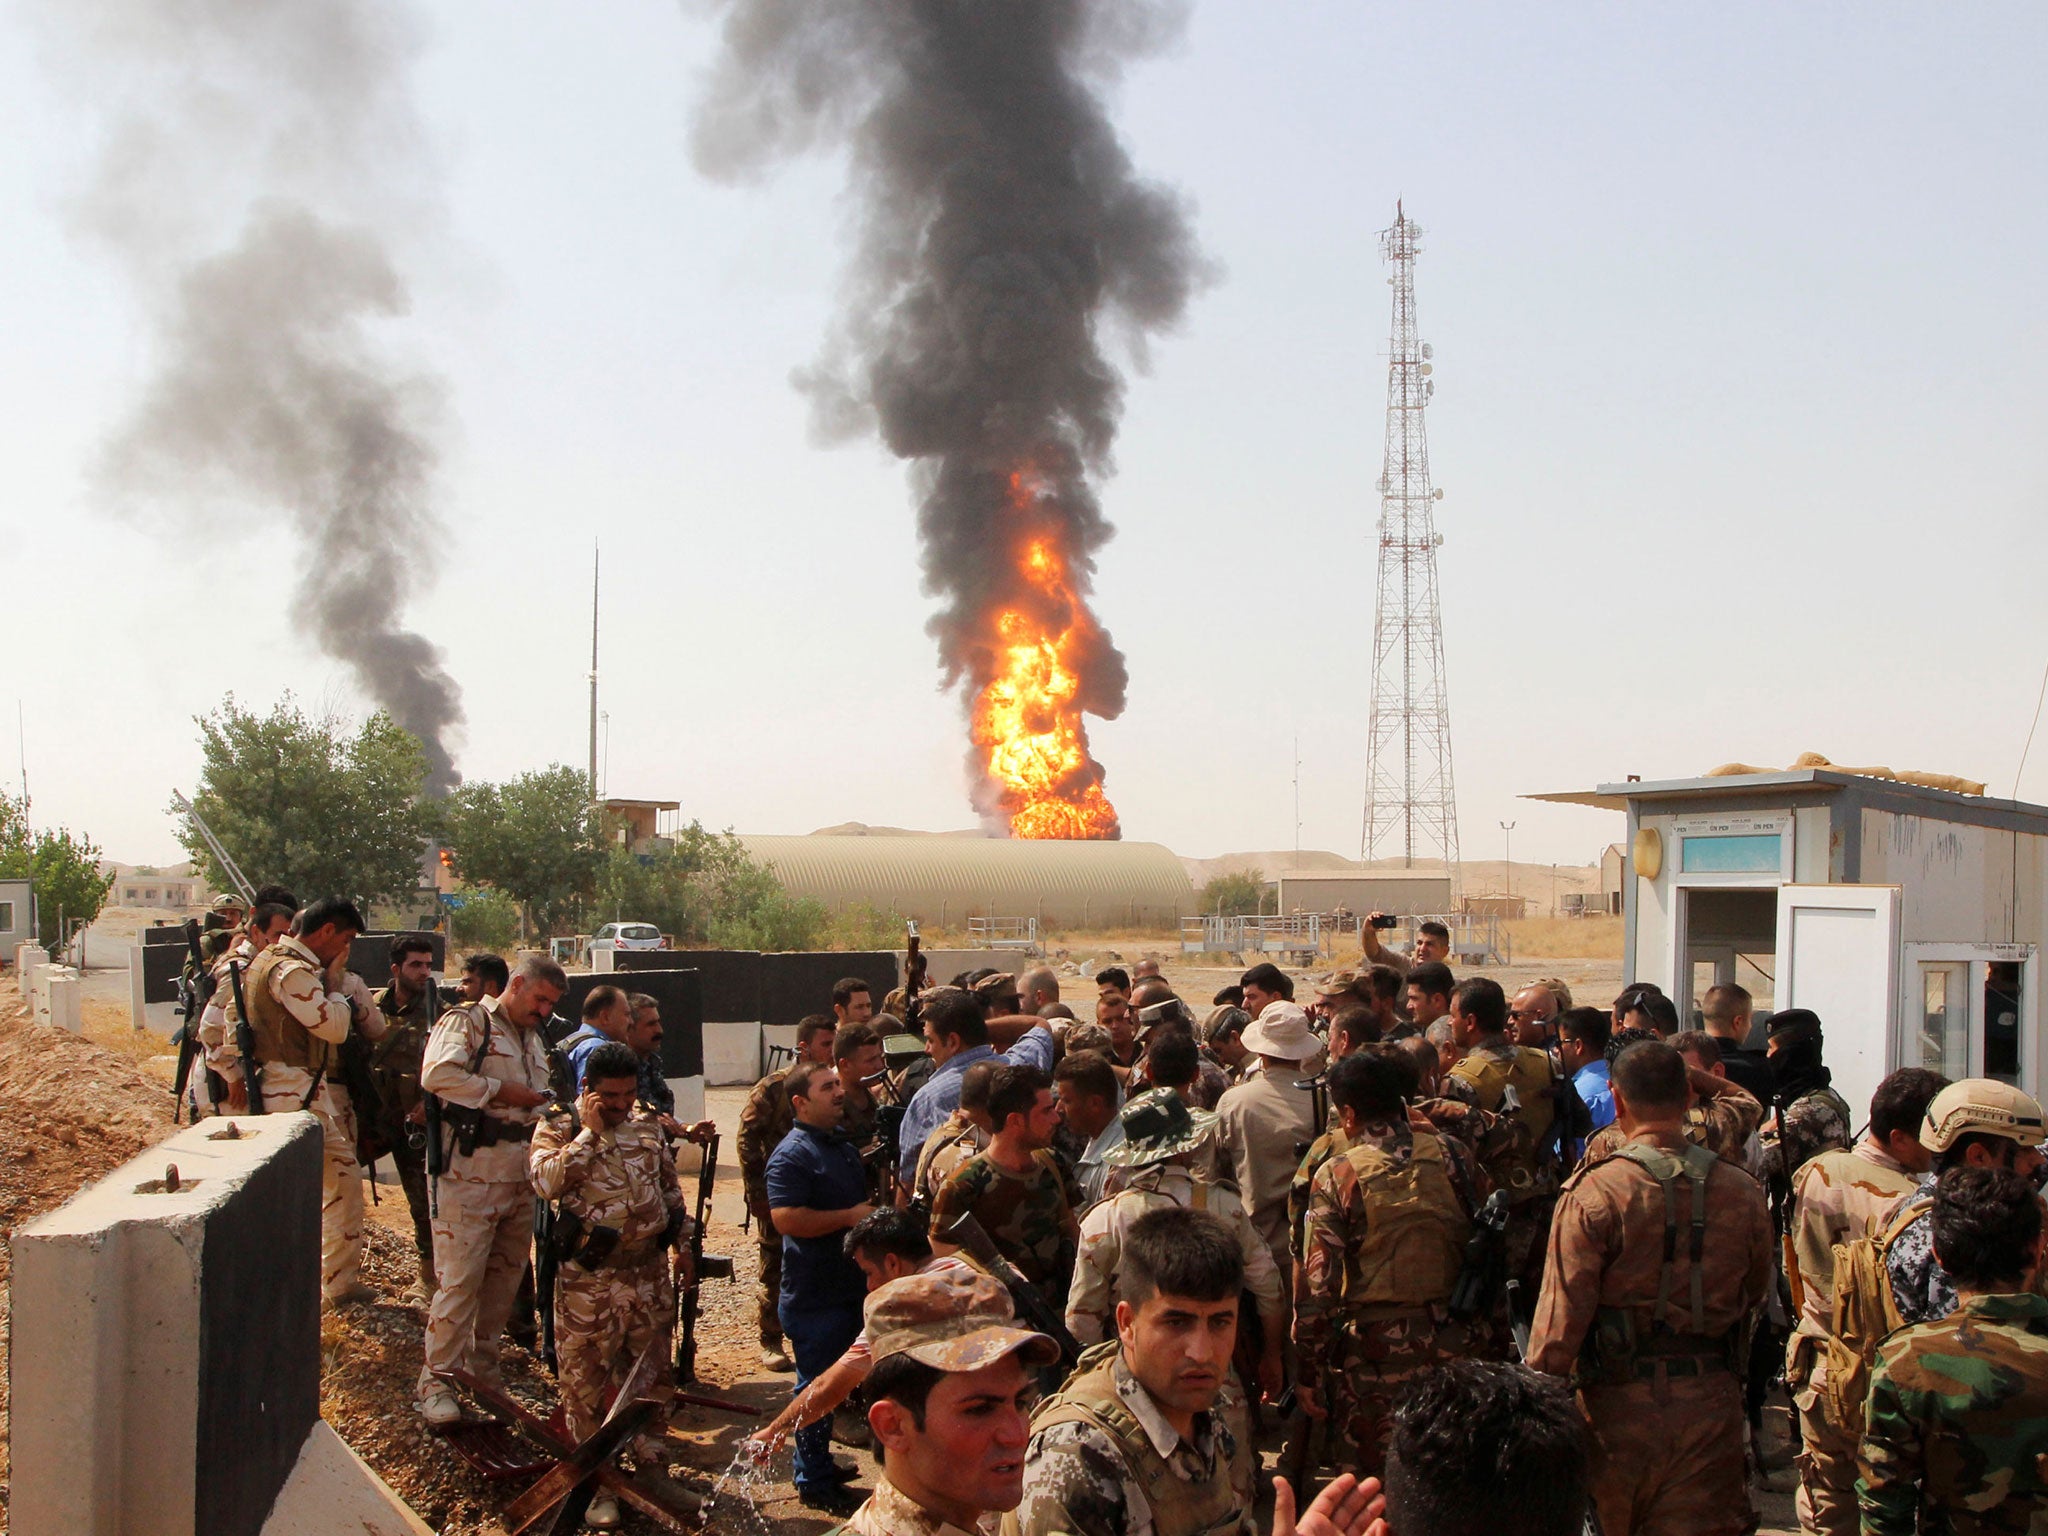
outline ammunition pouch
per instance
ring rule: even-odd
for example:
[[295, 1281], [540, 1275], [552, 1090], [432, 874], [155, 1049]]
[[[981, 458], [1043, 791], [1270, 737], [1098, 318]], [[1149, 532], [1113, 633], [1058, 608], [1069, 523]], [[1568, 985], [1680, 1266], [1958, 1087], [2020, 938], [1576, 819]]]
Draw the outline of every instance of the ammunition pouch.
[[548, 1235], [547, 1250], [557, 1263], [573, 1259], [584, 1242], [586, 1223], [581, 1216], [565, 1207], [558, 1206], [553, 1208]]
[[440, 1119], [454, 1131], [455, 1149], [464, 1156], [472, 1155], [479, 1149], [507, 1142], [530, 1141], [534, 1128], [531, 1123], [513, 1123], [494, 1118], [479, 1110], [444, 1104], [440, 1112]]
[[593, 1224], [587, 1228], [579, 1251], [567, 1256], [569, 1261], [588, 1271], [594, 1271], [604, 1266], [620, 1246], [621, 1234], [617, 1228]]

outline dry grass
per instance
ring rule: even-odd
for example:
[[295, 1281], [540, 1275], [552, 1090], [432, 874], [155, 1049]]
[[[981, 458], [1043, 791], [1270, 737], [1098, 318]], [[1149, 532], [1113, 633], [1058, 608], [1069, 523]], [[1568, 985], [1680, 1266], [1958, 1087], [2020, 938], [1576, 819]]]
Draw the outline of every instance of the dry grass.
[[1515, 956], [1583, 959], [1620, 960], [1624, 937], [1623, 920], [1613, 915], [1577, 919], [1540, 917], [1509, 920], [1504, 923]]

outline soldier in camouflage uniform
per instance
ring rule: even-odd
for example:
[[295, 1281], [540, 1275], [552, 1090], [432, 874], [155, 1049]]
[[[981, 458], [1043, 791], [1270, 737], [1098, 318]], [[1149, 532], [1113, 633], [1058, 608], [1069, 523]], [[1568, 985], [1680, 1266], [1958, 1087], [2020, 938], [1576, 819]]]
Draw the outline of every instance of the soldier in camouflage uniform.
[[[1688, 1066], [1687, 1077], [1691, 1100], [1681, 1119], [1681, 1132], [1688, 1143], [1702, 1147], [1733, 1166], [1749, 1170], [1749, 1144], [1762, 1122], [1766, 1107], [1733, 1082], [1697, 1067]], [[1585, 1163], [1613, 1155], [1629, 1138], [1616, 1121], [1594, 1133], [1587, 1141], [1583, 1157]], [[1647, 1031], [1623, 1031], [1610, 1043], [1610, 1064], [1625, 1049], [1643, 1039], [1657, 1039]]]
[[[655, 1389], [668, 1385], [673, 1367], [668, 1339], [676, 1316], [671, 1251], [687, 1256], [689, 1219], [672, 1157], [657, 1115], [638, 1107], [638, 1061], [629, 1046], [608, 1041], [586, 1058], [575, 1114], [553, 1110], [535, 1130], [529, 1163], [534, 1189], [544, 1199], [559, 1202], [558, 1231], [573, 1229], [581, 1235], [558, 1269], [555, 1308], [559, 1387], [569, 1439], [580, 1443], [596, 1432], [603, 1420], [607, 1389], [621, 1382], [646, 1350], [656, 1351]], [[635, 1444], [636, 1459], [657, 1459], [666, 1421], [657, 1414]], [[591, 1505], [586, 1522], [599, 1529], [619, 1524], [617, 1503], [602, 1493]]]
[[1007, 1291], [988, 1278], [964, 1266], [895, 1278], [867, 1295], [863, 1317], [873, 1359], [867, 1380], [868, 1416], [882, 1469], [872, 1495], [832, 1536], [961, 1536], [993, 1530], [993, 1515], [1015, 1508], [1022, 1493], [1022, 1456], [1029, 1430], [1026, 1416], [1035, 1390], [1034, 1368], [1056, 1364], [1059, 1350], [1049, 1337], [1018, 1327]]
[[324, 1146], [322, 1221], [322, 1295], [338, 1306], [375, 1299], [376, 1290], [360, 1280], [363, 1246], [363, 1182], [357, 1152], [357, 1109], [339, 1078], [339, 1048], [354, 1032], [371, 1041], [382, 1039], [386, 1024], [362, 978], [346, 966], [351, 943], [364, 924], [354, 904], [332, 896], [316, 901], [296, 917], [291, 933], [257, 956], [242, 981], [243, 996], [249, 1011], [266, 1113], [309, 1110], [321, 1123]]
[[433, 977], [431, 940], [419, 933], [395, 937], [390, 954], [391, 982], [372, 996], [387, 1025], [386, 1033], [369, 1054], [370, 1079], [377, 1091], [377, 1104], [363, 1111], [376, 1115], [374, 1142], [388, 1149], [412, 1217], [420, 1277], [415, 1295], [430, 1305], [435, 1282], [429, 1191], [425, 1166], [423, 1100], [418, 1080], [427, 1041], [441, 1008]]
[[1772, 1016], [1768, 1038], [1769, 1059], [1777, 1092], [1762, 1131], [1762, 1154], [1758, 1177], [1768, 1185], [1775, 1179], [1792, 1179], [1809, 1159], [1822, 1152], [1850, 1147], [1854, 1114], [1830, 1084], [1832, 1075], [1822, 1062], [1823, 1033], [1820, 1019], [1809, 1010], [1790, 1008]]
[[1544, 1238], [1563, 1172], [1557, 1133], [1568, 1087], [1546, 1051], [1518, 1046], [1507, 1037], [1508, 1004], [1500, 985], [1487, 978], [1474, 978], [1458, 985], [1452, 996], [1450, 1021], [1456, 1045], [1465, 1053], [1443, 1078], [1446, 1097], [1456, 1093], [1481, 1109], [1515, 1123], [1519, 1135], [1508, 1150], [1484, 1165], [1491, 1181], [1508, 1192], [1509, 1218], [1504, 1236], [1508, 1277], [1522, 1285], [1524, 1297], [1534, 1299], [1541, 1277]]
[[756, 1308], [761, 1365], [775, 1371], [790, 1371], [794, 1367], [785, 1352], [779, 1309], [782, 1252], [781, 1239], [770, 1219], [765, 1177], [768, 1158], [793, 1127], [794, 1117], [788, 1090], [790, 1073], [808, 1064], [830, 1065], [835, 1027], [829, 1015], [809, 1015], [797, 1025], [797, 1058], [790, 1066], [767, 1074], [755, 1084], [741, 1113], [738, 1137], [738, 1157], [746, 1202], [755, 1230], [759, 1263]]
[[441, 1101], [445, 1155], [433, 1226], [437, 1283], [425, 1330], [423, 1365], [418, 1385], [420, 1411], [431, 1425], [458, 1421], [461, 1409], [441, 1374], [463, 1369], [491, 1383], [499, 1382], [498, 1340], [512, 1312], [531, 1250], [535, 1205], [528, 1162], [535, 1125], [549, 1097], [550, 1067], [541, 1030], [567, 986], [562, 968], [543, 954], [529, 953], [520, 960], [502, 994], [446, 1011], [429, 1037], [421, 1072], [421, 1088]]
[[1281, 1396], [1286, 1315], [1281, 1276], [1233, 1188], [1200, 1177], [1189, 1163], [1200, 1154], [1215, 1116], [1190, 1109], [1173, 1089], [1156, 1089], [1128, 1100], [1119, 1115], [1125, 1138], [1105, 1154], [1105, 1161], [1126, 1171], [1119, 1193], [1094, 1205], [1082, 1219], [1074, 1280], [1066, 1301], [1065, 1324], [1082, 1345], [1098, 1343], [1113, 1333], [1123, 1251], [1129, 1227], [1148, 1212], [1168, 1205], [1205, 1211], [1226, 1222], [1237, 1236], [1245, 1264], [1245, 1286], [1253, 1296], [1266, 1329], [1259, 1374], [1261, 1388], [1273, 1399]]
[[1935, 1250], [1958, 1287], [1960, 1306], [1947, 1318], [1899, 1330], [1883, 1344], [1871, 1381], [1858, 1487], [1863, 1532], [1871, 1536], [1911, 1536], [1928, 1531], [1950, 1536], [2019, 1536], [2041, 1529], [2048, 1504], [2048, 1302], [2035, 1292], [2042, 1256], [2042, 1207], [2030, 1180], [2002, 1168], [1956, 1167], [1939, 1177], [1931, 1215]]
[[[246, 1113], [248, 1106], [237, 1037], [239, 1018], [228, 973], [229, 964], [237, 965], [245, 975], [257, 956], [287, 934], [295, 914], [293, 908], [282, 904], [259, 903], [251, 912], [244, 928], [211, 967], [213, 990], [197, 1024], [198, 1050], [185, 1089], [192, 1120], [213, 1113]], [[217, 1110], [207, 1089], [207, 1072], [220, 1078], [227, 1091]]]
[[991, 1059], [973, 1063], [961, 1075], [959, 1104], [928, 1136], [919, 1155], [911, 1190], [912, 1198], [930, 1208], [940, 1188], [973, 1158], [987, 1149], [991, 1128], [988, 1117], [988, 1095], [996, 1065]]
[[1404, 1060], [1376, 1052], [1345, 1058], [1330, 1070], [1328, 1090], [1347, 1146], [1314, 1173], [1302, 1234], [1302, 1260], [1297, 1274], [1294, 1336], [1300, 1401], [1312, 1416], [1330, 1416], [1340, 1447], [1333, 1460], [1365, 1477], [1380, 1472], [1395, 1399], [1411, 1379], [1445, 1359], [1473, 1352], [1480, 1341], [1446, 1311], [1484, 1184], [1459, 1142], [1411, 1125], [1404, 1102], [1415, 1081]]
[[1246, 1405], [1230, 1368], [1244, 1268], [1238, 1241], [1222, 1221], [1206, 1213], [1171, 1207], [1151, 1211], [1132, 1225], [1124, 1246], [1123, 1295], [1117, 1306], [1118, 1339], [1086, 1351], [1066, 1384], [1033, 1414], [1020, 1503], [1005, 1536], [1253, 1536], [1257, 1454], [1248, 1429]]
[[1898, 1230], [1884, 1255], [1892, 1303], [1903, 1325], [1944, 1319], [1957, 1307], [1957, 1288], [1934, 1251], [1931, 1212], [1934, 1185], [1940, 1174], [1959, 1166], [2007, 1168], [2038, 1184], [2043, 1166], [2044, 1120], [2042, 1106], [2027, 1093], [1997, 1080], [1965, 1079], [1948, 1086], [1930, 1102], [1919, 1140], [1934, 1154], [1931, 1170], [1921, 1176], [1918, 1188], [1886, 1210], [1878, 1226], [1891, 1229], [1907, 1214], [1908, 1205], [1919, 1205], [1920, 1213]]
[[1564, 1186], [1549, 1236], [1547, 1267], [1527, 1351], [1530, 1366], [1552, 1375], [1573, 1377], [1593, 1435], [1593, 1492], [1604, 1536], [1740, 1536], [1756, 1527], [1749, 1504], [1743, 1446], [1743, 1399], [1736, 1371], [1745, 1358], [1744, 1324], [1765, 1296], [1776, 1258], [1768, 1210], [1753, 1178], [1688, 1141], [1680, 1128], [1689, 1097], [1684, 1059], [1662, 1042], [1637, 1042], [1616, 1058], [1613, 1074], [1618, 1120], [1629, 1138], [1614, 1155], [1583, 1163]]
[[1828, 1408], [1826, 1343], [1832, 1323], [1836, 1246], [1865, 1237], [1886, 1210], [1914, 1187], [1915, 1175], [1927, 1167], [1932, 1154], [1916, 1139], [1929, 1102], [1947, 1083], [1936, 1072], [1907, 1067], [1885, 1077], [1870, 1103], [1870, 1130], [1853, 1149], [1823, 1152], [1800, 1169], [1794, 1188], [1793, 1236], [1799, 1283], [1795, 1295], [1800, 1311], [1786, 1357], [1785, 1382], [1794, 1402], [1800, 1436], [1798, 1510], [1801, 1528], [1811, 1536], [1856, 1536], [1859, 1523], [1855, 1496], [1856, 1450], [1862, 1426], [1836, 1423]]

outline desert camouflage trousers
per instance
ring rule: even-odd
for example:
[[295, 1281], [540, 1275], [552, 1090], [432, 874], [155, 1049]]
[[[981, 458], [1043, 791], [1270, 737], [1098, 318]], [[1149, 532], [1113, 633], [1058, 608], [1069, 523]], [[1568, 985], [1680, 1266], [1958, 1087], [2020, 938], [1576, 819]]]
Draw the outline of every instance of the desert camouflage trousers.
[[1396, 1402], [1413, 1378], [1447, 1360], [1486, 1354], [1479, 1335], [1426, 1309], [1395, 1316], [1350, 1322], [1336, 1331], [1333, 1356], [1317, 1373], [1316, 1384], [1326, 1412], [1326, 1439], [1318, 1460], [1363, 1477], [1381, 1475]]
[[1814, 1360], [1812, 1342], [1803, 1338], [1794, 1340], [1794, 1353], [1788, 1368], [1788, 1382], [1797, 1416], [1800, 1444], [1797, 1460], [1799, 1483], [1795, 1504], [1801, 1530], [1811, 1536], [1856, 1536], [1861, 1529], [1861, 1514], [1857, 1494], [1859, 1433], [1839, 1427], [1828, 1414], [1823, 1390], [1826, 1375], [1824, 1361]]
[[[623, 1383], [639, 1357], [652, 1346], [657, 1356], [656, 1386], [665, 1390], [673, 1381], [671, 1336], [675, 1313], [675, 1295], [667, 1250], [659, 1249], [624, 1266], [603, 1266], [592, 1272], [575, 1263], [562, 1264], [556, 1280], [555, 1321], [559, 1389], [570, 1438], [580, 1444], [597, 1430], [604, 1418], [607, 1391]], [[665, 1428], [665, 1415], [657, 1414], [640, 1437], [658, 1442]]]
[[[321, 1227], [323, 1296], [333, 1298], [359, 1282], [363, 1251], [364, 1196], [362, 1170], [356, 1156], [356, 1119], [346, 1088], [323, 1078], [319, 1094], [303, 1106], [317, 1118], [323, 1133], [323, 1187]], [[271, 1065], [262, 1070], [262, 1092], [266, 1113], [297, 1112], [313, 1084], [313, 1075], [299, 1068]]]
[[764, 1345], [781, 1345], [784, 1335], [779, 1313], [782, 1254], [782, 1238], [764, 1220], [758, 1228], [759, 1280], [756, 1290], [756, 1308], [759, 1341]]
[[1586, 1388], [1579, 1395], [1592, 1433], [1592, 1490], [1603, 1536], [1741, 1536], [1754, 1528], [1745, 1461], [1742, 1391], [1736, 1375], [1716, 1370], [1705, 1375]]
[[528, 1182], [483, 1182], [448, 1174], [438, 1181], [438, 1212], [432, 1223], [437, 1286], [426, 1326], [424, 1362], [418, 1388], [423, 1396], [441, 1388], [434, 1373], [462, 1369], [492, 1384], [499, 1383], [498, 1342], [512, 1311], [531, 1249], [534, 1214], [534, 1194]]

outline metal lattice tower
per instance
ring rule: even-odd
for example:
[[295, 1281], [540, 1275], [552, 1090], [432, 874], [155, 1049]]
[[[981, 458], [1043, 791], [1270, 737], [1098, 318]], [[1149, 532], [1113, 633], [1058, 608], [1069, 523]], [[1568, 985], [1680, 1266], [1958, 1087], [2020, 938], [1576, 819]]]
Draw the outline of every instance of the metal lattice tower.
[[1436, 562], [1435, 502], [1441, 494], [1431, 486], [1424, 415], [1432, 392], [1430, 350], [1417, 336], [1413, 275], [1422, 232], [1397, 203], [1397, 222], [1381, 234], [1382, 253], [1392, 267], [1392, 317], [1381, 504], [1367, 793], [1361, 855], [1366, 860], [1399, 857], [1405, 866], [1441, 860], [1457, 885], [1459, 849]]

